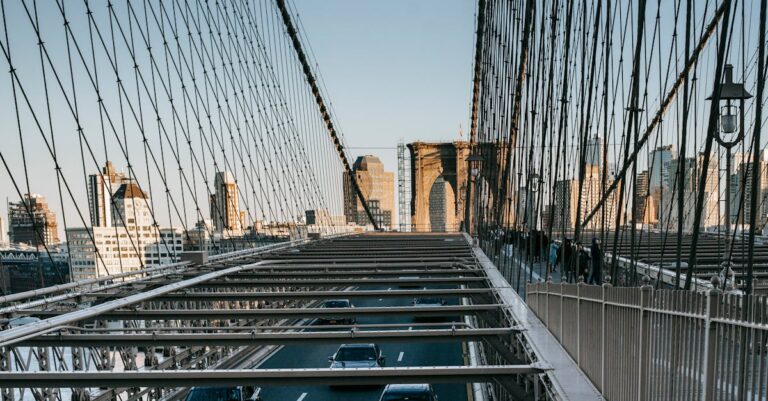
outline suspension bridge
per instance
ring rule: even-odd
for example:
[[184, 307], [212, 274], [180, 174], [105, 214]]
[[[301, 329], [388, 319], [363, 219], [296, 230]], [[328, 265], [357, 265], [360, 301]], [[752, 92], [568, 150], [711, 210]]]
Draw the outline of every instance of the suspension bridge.
[[[440, 222], [429, 209], [434, 185], [411, 169], [412, 183], [398, 182], [402, 208], [410, 186], [412, 224], [395, 225], [352, 167], [341, 110], [335, 110], [297, 6], [291, 0], [50, 1], [0, 1], [1, 101], [0, 189], [7, 199], [12, 234], [35, 253], [11, 245], [3, 257], [39, 266], [23, 278], [32, 287], [0, 294], [0, 397], [4, 400], [299, 400], [766, 400], [768, 393], [768, 160], [765, 156], [766, 1], [712, 0], [477, 0], [473, 51], [468, 143], [408, 145], [410, 150], [437, 166], [431, 179], [452, 190]], [[450, 164], [432, 156], [449, 154]]]

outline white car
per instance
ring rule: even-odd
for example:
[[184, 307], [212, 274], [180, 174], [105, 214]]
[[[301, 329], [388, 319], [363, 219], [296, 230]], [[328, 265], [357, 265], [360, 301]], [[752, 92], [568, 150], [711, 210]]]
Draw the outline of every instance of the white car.
[[391, 384], [386, 386], [381, 396], [379, 401], [438, 401], [438, 398], [433, 388], [430, 384]]
[[342, 344], [334, 355], [329, 357], [330, 369], [358, 368], [366, 368], [381, 367], [385, 366], [385, 358], [382, 354], [381, 350], [378, 345], [370, 343], [368, 344]]

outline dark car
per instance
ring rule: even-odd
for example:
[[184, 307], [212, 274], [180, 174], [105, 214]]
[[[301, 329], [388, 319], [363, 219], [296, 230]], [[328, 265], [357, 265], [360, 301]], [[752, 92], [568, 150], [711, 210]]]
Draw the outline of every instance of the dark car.
[[438, 401], [438, 398], [433, 388], [430, 384], [391, 384], [386, 386], [381, 396], [379, 401]]
[[385, 364], [385, 358], [382, 354], [381, 350], [377, 344], [342, 344], [334, 355], [329, 357], [330, 369], [359, 368], [364, 368], [383, 367]]
[[[356, 319], [352, 316], [330, 316], [326, 317], [322, 317], [318, 319], [318, 323], [323, 324], [356, 324]], [[323, 303], [322, 308], [354, 308], [354, 305], [347, 299], [337, 299], [335, 300], [328, 300]]]
[[261, 388], [248, 386], [241, 387], [195, 387], [191, 389], [186, 398], [185, 401], [263, 401], [260, 395]]
[[413, 299], [412, 305], [418, 307], [433, 307], [444, 306], [446, 303], [445, 299], [437, 297], [421, 297]]
[[408, 282], [407, 281], [417, 280], [421, 278], [417, 275], [413, 275], [411, 276], [401, 276], [397, 279], [401, 281], [402, 282], [398, 283], [398, 287], [404, 289], [414, 289], [419, 288], [422, 286], [418, 283]]

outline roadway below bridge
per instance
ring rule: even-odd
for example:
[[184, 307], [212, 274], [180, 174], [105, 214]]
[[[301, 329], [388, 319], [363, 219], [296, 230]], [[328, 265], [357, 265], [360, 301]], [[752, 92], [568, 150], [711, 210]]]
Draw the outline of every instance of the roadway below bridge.
[[[403, 367], [434, 366], [460, 366], [465, 364], [465, 351], [461, 342], [428, 343], [424, 342], [415, 343], [399, 342], [379, 344], [386, 358], [386, 366]], [[378, 401], [383, 390], [384, 386], [366, 387], [295, 386], [289, 387], [263, 387], [263, 401]], [[257, 367], [265, 369], [282, 368], [327, 368], [330, 364], [327, 358], [335, 353], [340, 344], [328, 344], [310, 345], [286, 345]], [[361, 317], [356, 320], [358, 325], [403, 324], [399, 329], [418, 329], [425, 321], [406, 316], [402, 317]], [[467, 384], [434, 384], [440, 401], [468, 401]], [[411, 299], [385, 297], [387, 298], [353, 300], [356, 307], [384, 307], [411, 306]], [[458, 298], [446, 298], [447, 305], [458, 305]], [[450, 327], [450, 321], [459, 319], [458, 315], [455, 319], [439, 319]], [[378, 290], [399, 290], [399, 287], [382, 287]], [[446, 286], [433, 286], [428, 288], [451, 288]], [[431, 319], [428, 323], [435, 323], [435, 319]]]

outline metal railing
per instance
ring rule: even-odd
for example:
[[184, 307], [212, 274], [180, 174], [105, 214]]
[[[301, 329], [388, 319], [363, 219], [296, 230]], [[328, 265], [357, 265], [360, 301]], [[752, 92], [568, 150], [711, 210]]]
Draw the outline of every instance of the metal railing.
[[669, 290], [655, 290], [649, 285], [633, 288], [545, 282], [529, 284], [526, 302], [600, 391], [607, 400], [768, 400], [768, 296], [745, 297], [737, 294], [724, 294], [715, 288], [704, 293]]

